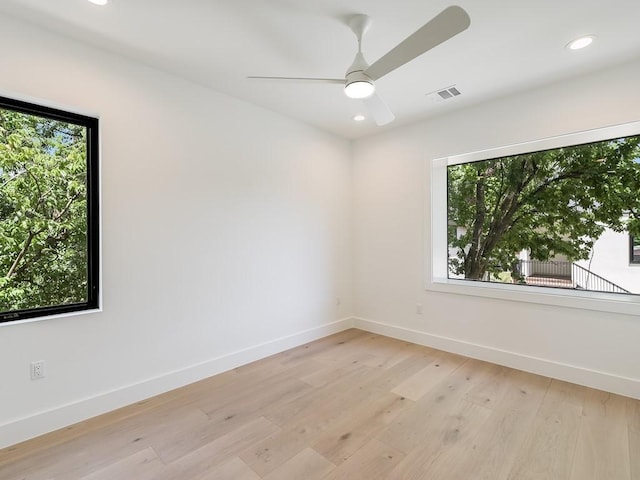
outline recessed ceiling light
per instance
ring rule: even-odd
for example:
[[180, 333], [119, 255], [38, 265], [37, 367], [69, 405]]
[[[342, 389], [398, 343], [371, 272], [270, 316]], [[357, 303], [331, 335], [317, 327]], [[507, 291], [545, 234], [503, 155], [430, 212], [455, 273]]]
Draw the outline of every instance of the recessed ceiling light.
[[353, 120], [357, 122], [360, 122], [365, 120], [365, 116], [361, 114], [356, 114], [358, 115], [353, 116]]
[[576, 39], [567, 44], [566, 48], [573, 50], [578, 50], [586, 47], [592, 44], [594, 40], [594, 35], [587, 35], [589, 36], [584, 36]]
[[109, 0], [88, 0], [89, 2], [93, 4], [102, 6], [107, 4]]

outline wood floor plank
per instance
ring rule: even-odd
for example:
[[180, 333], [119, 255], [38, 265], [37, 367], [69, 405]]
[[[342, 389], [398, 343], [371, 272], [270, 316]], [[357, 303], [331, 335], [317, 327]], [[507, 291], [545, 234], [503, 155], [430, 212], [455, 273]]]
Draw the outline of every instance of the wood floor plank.
[[409, 407], [412, 402], [405, 398], [392, 393], [388, 393], [363, 404], [355, 411], [334, 426], [324, 431], [315, 438], [312, 447], [335, 465], [339, 465], [378, 434], [385, 427], [403, 410]]
[[497, 400], [503, 397], [508, 386], [507, 376], [511, 373], [511, 369], [498, 365], [490, 365], [491, 372], [473, 386], [465, 396], [466, 400], [479, 405], [491, 408], [496, 404]]
[[361, 356], [368, 359], [383, 353], [385, 344], [388, 347], [394, 344], [397, 340], [368, 333], [353, 337], [346, 341], [334, 342], [334, 346], [319, 352], [314, 356], [318, 361], [333, 365], [337, 363], [345, 363], [355, 357]]
[[389, 474], [393, 469], [404, 457], [403, 453], [375, 439], [373, 439], [360, 449], [346, 461], [336, 468], [322, 479], [325, 480], [343, 480], [347, 479], [378, 480], [386, 480], [390, 478]]
[[586, 398], [578, 436], [578, 440], [572, 470], [571, 480], [589, 480], [604, 479], [629, 480], [631, 475], [630, 470], [629, 438], [626, 411], [626, 399], [617, 395], [596, 390], [589, 390]]
[[631, 480], [640, 480], [640, 431], [631, 428], [628, 429], [629, 440], [630, 466], [630, 476]]
[[267, 475], [301, 451], [308, 445], [313, 445], [319, 435], [335, 427], [343, 421], [356, 415], [362, 406], [377, 399], [403, 378], [412, 374], [423, 366], [423, 360], [419, 359], [405, 361], [386, 369], [361, 366], [341, 379], [338, 384], [320, 394], [314, 395], [310, 398], [300, 398], [295, 405], [287, 404], [276, 418], [271, 415], [266, 416], [281, 427], [282, 431], [275, 435], [266, 439], [240, 455], [243, 460], [262, 476]]
[[190, 480], [260, 480], [260, 477], [238, 457], [235, 457], [230, 460], [220, 465], [211, 468], [189, 479]]
[[370, 334], [356, 329], [350, 329], [345, 331], [289, 350], [280, 355], [284, 365], [305, 363], [309, 358], [313, 358], [318, 361], [322, 362], [328, 360], [340, 359], [343, 352], [348, 355], [352, 355], [357, 349], [359, 344], [366, 340]]
[[[77, 456], [87, 450], [86, 446], [94, 435], [101, 438], [113, 436], [121, 436], [124, 431], [130, 432], [131, 439], [139, 442], [139, 434], [132, 432], [136, 428], [140, 429], [138, 433], [148, 431], [150, 425], [155, 425], [159, 423], [158, 419], [168, 411], [185, 408], [206, 391], [210, 393], [231, 381], [235, 375], [232, 371], [221, 374], [184, 387], [161, 394], [99, 416], [92, 419], [75, 424], [31, 440], [0, 450], [0, 472], [3, 464], [8, 460], [15, 464], [22, 458], [32, 463], [34, 457], [40, 454], [44, 458], [58, 457], [56, 446], [61, 451], [75, 451]], [[130, 454], [141, 446], [137, 444], [132, 449], [120, 448], [123, 455]], [[124, 444], [126, 439], [119, 443]], [[149, 416], [144, 415], [148, 412]]]
[[197, 475], [201, 475], [211, 469], [235, 457], [237, 453], [279, 431], [278, 427], [264, 418], [259, 418], [190, 452], [167, 465], [167, 469], [159, 480], [169, 480], [179, 478], [190, 478]]
[[629, 432], [629, 473], [631, 477], [631, 480], [640, 480], [640, 431], [630, 428], [628, 434]]
[[403, 396], [412, 400], [418, 400], [436, 385], [448, 376], [464, 363], [466, 359], [457, 355], [447, 354], [443, 352], [425, 367], [393, 389], [392, 392], [398, 395]]
[[527, 433], [531, 427], [536, 412], [530, 413], [512, 410], [494, 410], [474, 439], [468, 455], [462, 458], [456, 468], [450, 472], [448, 476], [449, 480], [465, 480], [471, 478], [475, 480], [505, 480], [511, 471], [518, 452], [521, 448]]
[[150, 445], [163, 461], [169, 462], [187, 452], [200, 446], [208, 441], [207, 435], [209, 420], [208, 416], [199, 409], [191, 407], [187, 408], [176, 408], [174, 412], [167, 412], [167, 414], [155, 418], [153, 425], [139, 425], [129, 433], [128, 439]]
[[510, 409], [535, 414], [542, 403], [550, 385], [551, 379], [530, 373], [516, 370], [509, 370], [505, 380], [505, 387], [501, 396], [496, 400], [496, 404], [491, 408], [505, 410]]
[[[439, 418], [441, 424], [432, 426], [433, 433], [428, 440], [430, 445], [420, 446], [415, 448], [416, 455], [408, 455], [392, 474], [398, 474], [403, 471], [410, 477], [434, 479], [448, 479], [450, 472], [460, 466], [460, 457], [465, 455], [466, 451], [473, 449], [473, 440], [478, 432], [482, 429], [492, 413], [490, 409], [468, 401], [462, 398], [453, 406], [447, 414]], [[424, 454], [431, 451], [430, 455]], [[401, 465], [406, 461], [406, 465]]]
[[640, 400], [630, 398], [626, 398], [627, 414], [627, 421], [629, 428], [634, 430], [640, 433]]
[[629, 398], [626, 399], [627, 423], [629, 440], [630, 472], [631, 480], [640, 480], [640, 400]]
[[[156, 415], [149, 412], [145, 419], [135, 416], [118, 420], [114, 423], [102, 424], [103, 419], [99, 417], [95, 420], [103, 425], [101, 428], [93, 429], [85, 435], [74, 438], [64, 443], [52, 442], [51, 448], [44, 448], [40, 445], [32, 455], [22, 456], [15, 462], [0, 462], [0, 478], [16, 478], [34, 480], [57, 478], [80, 478], [93, 472], [104, 468], [149, 446], [145, 439], [140, 436], [144, 431], [151, 431], [158, 427], [156, 421], [164, 415]], [[175, 414], [179, 416], [185, 411], [191, 411], [190, 406]], [[40, 443], [39, 438], [34, 441]]]
[[265, 417], [277, 425], [282, 426], [286, 424], [293, 423], [307, 416], [317, 410], [318, 406], [325, 405], [330, 402], [338, 395], [348, 395], [362, 384], [367, 379], [371, 378], [372, 373], [372, 369], [361, 364], [357, 368], [337, 369], [335, 372], [335, 380], [327, 383], [320, 389], [311, 390], [304, 395], [295, 398], [290, 401], [273, 405], [266, 406], [264, 411]]
[[[401, 384], [427, 366], [431, 361], [430, 357], [417, 356], [413, 356], [403, 360], [388, 368], [376, 367], [375, 373], [370, 380], [363, 385], [370, 389], [374, 388], [380, 391], [386, 392], [393, 391]], [[399, 396], [403, 396], [401, 393]]]
[[391, 344], [384, 352], [376, 351], [376, 355], [372, 355], [372, 358], [362, 361], [367, 365], [372, 367], [389, 368], [409, 358], [421, 358], [427, 360], [435, 359], [440, 352], [433, 349], [406, 342], [402, 342], [398, 340]]
[[316, 388], [322, 388], [330, 386], [328, 385], [338, 381], [344, 376], [356, 370], [362, 370], [370, 367], [365, 364], [366, 363], [355, 360], [353, 361], [347, 361], [346, 364], [337, 366], [335, 365], [330, 365], [319, 362], [312, 361], [317, 367], [310, 373], [300, 377], [300, 380]]
[[362, 378], [370, 378], [370, 369], [366, 368], [363, 373], [366, 377], [360, 377], [360, 382], [343, 385], [344, 390], [336, 392], [332, 390], [330, 395], [323, 394], [309, 399], [303, 408], [295, 408], [288, 417], [283, 417], [280, 426], [280, 431], [258, 443], [241, 453], [240, 457], [260, 475], [264, 476], [270, 473], [312, 444], [318, 436], [353, 415], [368, 398], [377, 395], [377, 391], [373, 391], [363, 386]]
[[154, 480], [165, 470], [165, 465], [151, 448], [147, 448], [141, 451], [109, 465], [109, 466], [82, 477], [81, 480], [110, 480], [122, 478], [129, 478], [139, 480]]
[[291, 429], [283, 430], [252, 445], [238, 453], [239, 457], [257, 473], [261, 477], [267, 476], [284, 465], [307, 448], [309, 442], [308, 438], [313, 436], [315, 430], [302, 427], [298, 430]]
[[433, 455], [439, 444], [433, 440], [438, 438], [438, 434], [442, 419], [447, 417], [459, 402], [471, 388], [491, 373], [490, 365], [474, 360], [468, 360], [459, 368], [453, 371], [451, 375], [443, 379], [418, 400], [413, 406], [400, 413], [389, 426], [378, 435], [379, 440], [408, 454], [416, 448], [422, 448], [428, 456]]
[[[260, 417], [266, 417], [271, 409], [282, 408], [307, 394], [315, 390], [297, 378], [290, 378], [276, 383], [262, 395], [253, 394], [243, 398], [239, 398], [232, 402], [220, 402], [221, 406], [212, 410], [207, 414], [208, 420], [196, 429], [197, 434], [188, 439], [184, 439], [179, 442], [179, 448], [175, 448], [170, 457], [162, 446], [152, 443], [164, 461], [169, 461], [197, 447], [201, 444], [212, 440], [235, 429], [244, 424]], [[208, 408], [212, 408], [210, 403]]]
[[268, 396], [273, 400], [285, 397], [293, 392], [307, 390], [310, 386], [297, 378], [309, 369], [303, 364], [297, 364], [284, 370], [269, 374], [255, 375], [255, 371], [246, 375], [239, 375], [238, 380], [226, 388], [223, 395], [216, 395], [201, 399], [196, 405], [209, 415], [219, 410], [230, 406], [234, 406], [244, 402], [249, 402], [253, 399]]
[[588, 389], [582, 386], [555, 379], [552, 379], [546, 392], [544, 402], [545, 404], [564, 403], [573, 404], [583, 409], [586, 397]]
[[319, 480], [335, 469], [335, 465], [311, 448], [307, 448], [295, 456], [268, 475], [262, 478], [269, 480], [296, 479], [305, 480]]
[[573, 462], [581, 418], [582, 407], [566, 402], [544, 404], [537, 415], [522, 445], [508, 478], [510, 480], [538, 480], [542, 479], [569, 480], [571, 473], [571, 466]]
[[[423, 480], [427, 479], [425, 471], [425, 467], [432, 459], [433, 452], [430, 452], [425, 449], [417, 448], [410, 451], [410, 453], [405, 455], [401, 461], [390, 470], [388, 478], [392, 479], [413, 480]], [[429, 478], [428, 480], [433, 480]]]
[[[519, 448], [532, 422], [544, 393], [543, 386], [548, 384], [548, 379], [510, 370], [504, 378], [506, 385], [490, 408], [470, 401], [468, 393], [485, 387], [490, 377], [497, 373], [494, 367], [481, 362], [469, 361], [452, 376], [458, 378], [459, 386], [447, 396], [441, 383], [440, 392], [434, 391], [428, 395], [435, 395], [436, 403], [427, 410], [437, 413], [425, 428], [430, 434], [413, 445], [421, 454], [410, 452], [404, 468], [410, 478], [423, 478], [449, 480], [483, 479], [490, 480], [506, 480]], [[452, 415], [454, 419], [459, 415], [451, 408], [451, 404], [465, 402], [481, 410], [467, 414], [469, 424], [464, 432], [459, 427], [452, 437], [458, 440], [452, 446], [441, 441], [443, 429], [441, 419]], [[443, 408], [437, 399], [442, 399], [447, 403]], [[526, 381], [533, 381], [530, 386]]]

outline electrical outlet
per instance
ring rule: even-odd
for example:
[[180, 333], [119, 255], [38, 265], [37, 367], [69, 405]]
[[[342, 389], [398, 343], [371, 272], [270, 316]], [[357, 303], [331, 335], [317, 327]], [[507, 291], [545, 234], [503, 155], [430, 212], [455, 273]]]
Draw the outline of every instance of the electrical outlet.
[[340, 297], [336, 297], [336, 306], [340, 306], [341, 304], [341, 299]]
[[31, 379], [33, 380], [40, 379], [45, 377], [45, 363], [42, 359], [42, 361], [38, 361], [34, 362], [31, 363]]
[[416, 307], [416, 314], [423, 314], [423, 308], [422, 304], [417, 304]]

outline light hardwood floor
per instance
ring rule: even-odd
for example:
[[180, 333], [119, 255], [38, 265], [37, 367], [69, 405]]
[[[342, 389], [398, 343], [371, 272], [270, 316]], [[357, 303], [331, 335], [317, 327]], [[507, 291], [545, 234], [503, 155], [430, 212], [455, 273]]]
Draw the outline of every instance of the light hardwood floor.
[[374, 479], [485, 480], [640, 480], [640, 401], [534, 375], [357, 330], [349, 330], [67, 428], [0, 451], [0, 479], [165, 480], [256, 480]]

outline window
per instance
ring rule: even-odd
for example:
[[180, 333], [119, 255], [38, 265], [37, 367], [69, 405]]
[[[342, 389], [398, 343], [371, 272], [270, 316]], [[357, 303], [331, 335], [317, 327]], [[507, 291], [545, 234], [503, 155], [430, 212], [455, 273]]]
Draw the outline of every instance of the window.
[[98, 138], [98, 119], [24, 102], [0, 97], [0, 322], [4, 322], [98, 308], [99, 285]]
[[[640, 277], [630, 280], [627, 261], [621, 253], [626, 250], [624, 232], [640, 237], [640, 122], [628, 124], [434, 160], [431, 164], [430, 274], [427, 283], [427, 289], [628, 313], [640, 313], [640, 294]], [[594, 256], [610, 255], [613, 250], [624, 275], [616, 275], [611, 255], [607, 259], [607, 269], [598, 268]], [[596, 248], [605, 240], [619, 242], [606, 249]]]
[[629, 238], [630, 242], [630, 263], [640, 264], [640, 236], [635, 236], [635, 237], [631, 235]]

